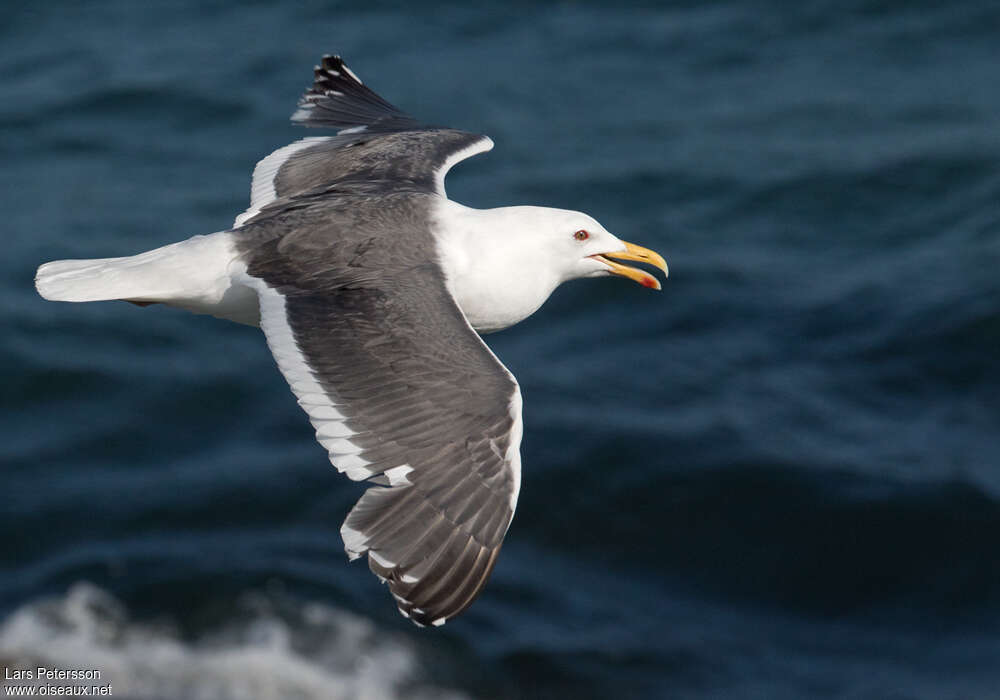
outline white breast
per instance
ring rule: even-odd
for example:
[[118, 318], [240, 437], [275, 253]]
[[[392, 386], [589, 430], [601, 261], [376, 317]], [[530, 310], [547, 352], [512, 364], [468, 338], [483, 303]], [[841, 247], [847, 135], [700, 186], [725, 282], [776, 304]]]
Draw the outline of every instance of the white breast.
[[451, 292], [471, 325], [482, 334], [504, 329], [525, 319], [537, 310], [561, 281], [555, 270], [549, 267], [544, 251], [536, 250], [537, 239], [532, 237], [526, 211], [531, 207], [512, 207], [484, 210], [473, 209], [442, 198], [436, 214], [435, 229], [441, 262]]

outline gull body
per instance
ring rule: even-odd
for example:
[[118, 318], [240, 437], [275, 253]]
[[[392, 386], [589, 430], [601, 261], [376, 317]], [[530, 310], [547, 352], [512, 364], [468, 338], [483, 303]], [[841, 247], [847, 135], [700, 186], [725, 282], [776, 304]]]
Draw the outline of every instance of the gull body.
[[[537, 206], [516, 206], [482, 209], [468, 207], [439, 196], [433, 203], [438, 253], [449, 287], [469, 323], [480, 334], [506, 329], [533, 314], [560, 284], [575, 278], [613, 275], [610, 265], [593, 256], [626, 251], [626, 244], [585, 213]], [[43, 298], [61, 301], [90, 301], [122, 299], [141, 304], [159, 303], [248, 325], [259, 325], [259, 304], [256, 292], [245, 283], [236, 243], [239, 230], [202, 235], [136, 255], [122, 258], [55, 261], [39, 267], [35, 286]], [[578, 242], [572, 234], [586, 230], [589, 238]]]
[[558, 285], [573, 278], [618, 275], [659, 290], [656, 278], [619, 260], [639, 261], [667, 271], [660, 255], [617, 238], [587, 214], [552, 208], [521, 206], [479, 210], [448, 200], [443, 179], [453, 164], [494, 146], [487, 136], [420, 124], [364, 86], [339, 57], [326, 56], [292, 120], [304, 125], [337, 130], [336, 136], [306, 138], [275, 151], [258, 163], [253, 173], [250, 207], [225, 231], [199, 236], [128, 257], [47, 262], [38, 269], [35, 287], [45, 299], [75, 302], [122, 299], [139, 305], [162, 304], [260, 327], [279, 367], [337, 470], [369, 485], [340, 528], [348, 558], [367, 556], [370, 570], [389, 587], [400, 612], [418, 625], [438, 625], [466, 610], [487, 582], [515, 510], [520, 487], [521, 396], [517, 382], [477, 335], [506, 328], [534, 313]]

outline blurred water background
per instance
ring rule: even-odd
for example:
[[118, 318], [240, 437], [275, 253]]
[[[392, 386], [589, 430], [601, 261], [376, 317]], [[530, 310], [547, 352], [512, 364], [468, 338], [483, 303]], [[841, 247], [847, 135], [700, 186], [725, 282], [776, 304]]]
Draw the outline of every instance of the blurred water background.
[[[999, 698], [1000, 646], [1000, 6], [993, 2], [569, 2], [476, 8], [446, 1], [396, 8], [384, 3], [52, 2], [6, 4], [0, 26], [0, 314], [0, 463], [0, 665], [101, 669], [120, 699], [472, 697], [499, 698]], [[256, 330], [162, 308], [46, 303], [32, 290], [34, 268], [49, 259], [125, 255], [228, 226], [247, 205], [250, 172], [259, 158], [307, 133], [287, 122], [320, 54], [340, 52], [373, 89], [421, 119], [488, 133], [498, 147], [452, 172], [448, 194], [469, 205], [541, 204], [586, 210], [618, 235], [664, 253], [672, 272], [660, 295], [617, 279], [567, 283], [534, 317], [488, 341], [519, 379], [525, 399], [524, 477], [519, 508], [491, 582], [473, 608], [440, 630], [418, 630], [404, 620], [364, 565], [346, 563], [338, 527], [362, 489], [332, 470]]]

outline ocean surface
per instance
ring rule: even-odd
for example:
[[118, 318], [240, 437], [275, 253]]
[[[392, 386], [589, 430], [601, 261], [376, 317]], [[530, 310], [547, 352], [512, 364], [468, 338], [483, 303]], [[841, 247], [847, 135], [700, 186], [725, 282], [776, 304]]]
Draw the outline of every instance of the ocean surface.
[[[1000, 699], [1000, 5], [994, 2], [568, 2], [481, 8], [443, 1], [396, 8], [389, 3], [61, 2], [6, 4], [0, 24], [0, 536], [0, 667], [98, 670], [117, 698], [164, 700], [360, 698], [784, 698]], [[518, 510], [491, 581], [474, 606], [441, 629], [418, 629], [404, 619], [364, 564], [346, 562], [338, 527], [363, 488], [333, 471], [256, 329], [160, 307], [45, 303], [32, 288], [36, 265], [51, 259], [127, 255], [228, 226], [247, 207], [250, 172], [260, 157], [308, 133], [287, 121], [322, 53], [338, 53], [385, 98], [426, 121], [489, 133], [497, 148], [454, 169], [448, 194], [468, 205], [544, 204], [587, 211], [617, 235], [663, 253], [672, 271], [660, 294], [616, 278], [566, 283], [534, 317], [487, 340], [520, 381], [524, 397], [523, 482]]]

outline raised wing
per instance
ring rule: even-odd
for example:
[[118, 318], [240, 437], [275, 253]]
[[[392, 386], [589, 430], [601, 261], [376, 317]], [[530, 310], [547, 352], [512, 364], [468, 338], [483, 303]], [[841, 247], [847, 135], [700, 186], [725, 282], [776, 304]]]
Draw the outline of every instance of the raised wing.
[[457, 162], [492, 148], [494, 143], [486, 136], [457, 130], [423, 125], [399, 110], [362, 84], [338, 56], [324, 56], [322, 65], [316, 66], [314, 84], [304, 95], [292, 119], [306, 126], [341, 130], [336, 136], [306, 138], [277, 150], [257, 164], [253, 176], [250, 208], [236, 219], [234, 226], [239, 227], [276, 201], [316, 189], [344, 183], [366, 183], [369, 190], [384, 191], [410, 190], [446, 196], [443, 177]]
[[432, 196], [399, 194], [376, 197], [344, 194], [317, 199], [250, 223], [241, 232], [241, 257], [246, 263], [245, 282], [259, 293], [262, 329], [281, 370], [316, 429], [317, 439], [328, 450], [332, 463], [354, 480], [373, 480], [340, 529], [350, 558], [367, 553], [370, 569], [388, 584], [401, 612], [419, 624], [440, 624], [464, 610], [480, 592], [491, 572], [515, 507], [520, 481], [521, 400], [517, 383], [469, 325], [447, 289], [428, 224]]
[[314, 83], [299, 101], [299, 109], [292, 115], [292, 120], [310, 127], [334, 128], [369, 133], [416, 130], [428, 128], [391, 104], [369, 89], [344, 62], [340, 56], [324, 55], [320, 65], [314, 66]]

